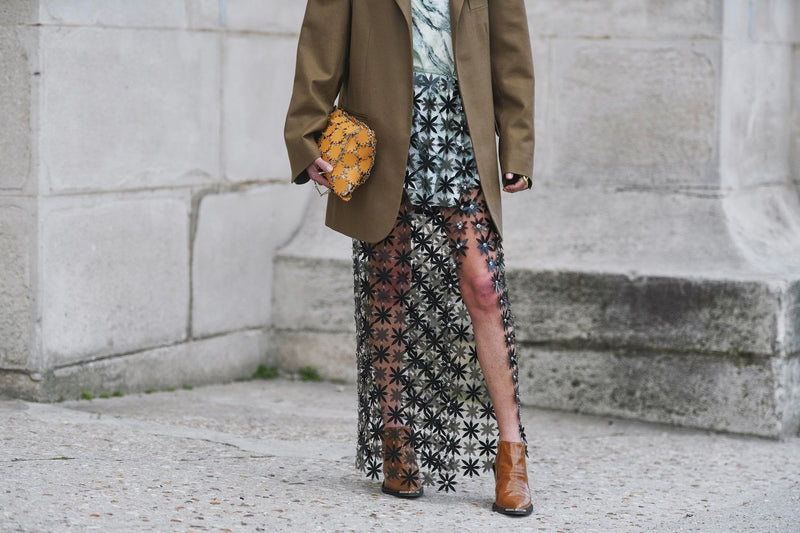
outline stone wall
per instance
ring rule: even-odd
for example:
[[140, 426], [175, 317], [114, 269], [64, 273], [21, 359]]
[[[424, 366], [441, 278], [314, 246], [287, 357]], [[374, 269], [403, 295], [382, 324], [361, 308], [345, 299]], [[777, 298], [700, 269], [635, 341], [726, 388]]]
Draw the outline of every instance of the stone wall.
[[795, 0], [630, 0], [614, 2], [528, 2], [538, 76], [537, 194], [508, 201], [506, 227], [532, 229], [508, 232], [507, 248], [523, 345], [524, 401], [543, 406], [772, 436], [796, 433], [800, 422], [800, 192], [797, 180], [797, 76], [800, 6]]
[[310, 190], [287, 184], [288, 167], [280, 128], [288, 101], [296, 37], [304, 5], [299, 2], [220, 1], [214, 0], [108, 2], [104, 0], [10, 0], [0, 5], [0, 192], [0, 297], [0, 380], [3, 392], [31, 398], [54, 399], [81, 394], [169, 387], [225, 380], [250, 375], [257, 364], [268, 362], [268, 333], [272, 318], [271, 299], [272, 260], [275, 249], [294, 234]]
[[[130, 1], [8, 0], [0, 3], [0, 117], [0, 393], [40, 399], [221, 381], [249, 375], [258, 363], [317, 367], [328, 379], [355, 379], [349, 240], [322, 227], [323, 204], [309, 187], [290, 186], [282, 132], [304, 2], [276, 0], [150, 0]], [[800, 421], [800, 8], [796, 0], [528, 0], [537, 76], [537, 148], [534, 192], [505, 198], [506, 256], [522, 354], [522, 400], [528, 404], [771, 436], [796, 434]]]

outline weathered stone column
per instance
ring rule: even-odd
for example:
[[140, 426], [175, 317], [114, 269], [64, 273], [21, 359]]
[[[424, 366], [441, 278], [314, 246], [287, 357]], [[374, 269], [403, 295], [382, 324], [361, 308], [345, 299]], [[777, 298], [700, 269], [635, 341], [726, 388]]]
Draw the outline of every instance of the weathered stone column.
[[0, 132], [0, 365], [4, 370], [2, 374], [3, 383], [9, 382], [23, 391], [28, 390], [30, 385], [26, 374], [40, 365], [33, 345], [36, 327], [36, 295], [33, 289], [36, 279], [37, 190], [35, 154], [37, 147], [31, 131], [36, 119], [37, 108], [34, 104], [39, 95], [38, 46], [39, 31], [30, 24], [36, 21], [36, 2], [5, 2], [0, 5], [0, 114], [2, 121]]
[[0, 393], [43, 399], [75, 396], [84, 391], [94, 394], [215, 382], [249, 375], [259, 363], [268, 363], [268, 331], [272, 318], [270, 282], [273, 252], [296, 230], [309, 190], [287, 185], [288, 170], [280, 128], [288, 101], [295, 40], [288, 29], [298, 27], [303, 6], [288, 2], [121, 1], [13, 0], [0, 3], [0, 244]]
[[[530, 194], [505, 197], [506, 248], [513, 306], [522, 347], [522, 400], [534, 405], [769, 436], [795, 434], [800, 424], [800, 77], [800, 6], [795, 0], [623, 0], [612, 2], [573, 0], [528, 1], [537, 75], [537, 141], [535, 187]], [[284, 311], [275, 321], [277, 354], [284, 364], [316, 364], [333, 377], [353, 379], [348, 244], [319, 229], [316, 214], [277, 258], [275, 304]], [[300, 288], [289, 283], [290, 278], [300, 275], [307, 282]]]

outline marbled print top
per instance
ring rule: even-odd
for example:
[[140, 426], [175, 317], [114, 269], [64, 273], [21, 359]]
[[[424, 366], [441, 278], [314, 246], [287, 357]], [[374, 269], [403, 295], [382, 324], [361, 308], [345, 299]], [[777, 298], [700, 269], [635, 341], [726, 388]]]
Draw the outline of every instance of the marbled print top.
[[413, 63], [414, 71], [437, 74], [444, 76], [455, 76], [455, 71], [450, 23], [449, 0], [412, 0], [413, 46]]
[[449, 0], [412, 0], [414, 87], [414, 102], [410, 148], [406, 174], [405, 189], [412, 206], [455, 206], [460, 198], [479, 183], [475, 157], [456, 76], [450, 25]]

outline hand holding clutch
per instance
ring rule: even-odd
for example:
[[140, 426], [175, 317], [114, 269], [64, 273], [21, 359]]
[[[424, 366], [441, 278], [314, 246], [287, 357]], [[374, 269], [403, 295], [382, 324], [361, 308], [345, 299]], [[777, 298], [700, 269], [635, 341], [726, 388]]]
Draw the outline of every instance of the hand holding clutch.
[[364, 123], [358, 120], [341, 109], [335, 109], [331, 114], [326, 128], [317, 143], [323, 159], [333, 167], [328, 176], [330, 187], [327, 192], [331, 191], [345, 201], [349, 201], [354, 191], [367, 180], [374, 165], [376, 148], [376, 140], [375, 133]]

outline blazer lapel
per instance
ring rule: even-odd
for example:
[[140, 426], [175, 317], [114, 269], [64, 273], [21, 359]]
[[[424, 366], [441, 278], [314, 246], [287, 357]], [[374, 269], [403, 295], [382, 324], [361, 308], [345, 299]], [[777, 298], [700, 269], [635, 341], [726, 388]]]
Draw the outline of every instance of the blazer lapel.
[[461, 12], [465, 0], [450, 0], [450, 16], [451, 34], [453, 39], [455, 40], [457, 33], [458, 22], [460, 19]]
[[409, 30], [409, 34], [412, 35], [412, 21], [411, 4], [411, 0], [394, 0], [402, 12], [406, 20]]

